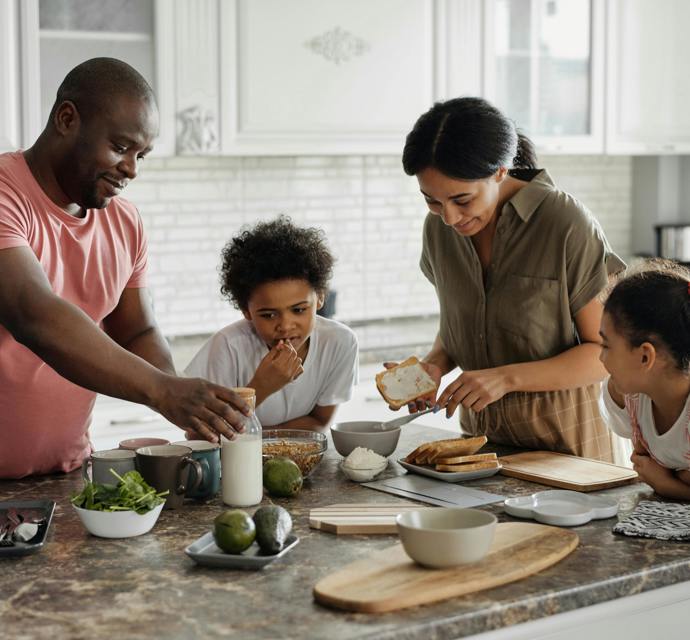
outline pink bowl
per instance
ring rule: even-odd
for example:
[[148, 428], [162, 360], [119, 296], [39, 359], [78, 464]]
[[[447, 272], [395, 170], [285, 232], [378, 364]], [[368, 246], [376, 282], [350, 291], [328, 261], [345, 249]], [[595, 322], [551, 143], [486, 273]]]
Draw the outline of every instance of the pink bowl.
[[142, 437], [140, 438], [136, 438], [123, 440], [119, 444], [120, 449], [130, 450], [134, 451], [139, 448], [160, 445], [170, 444], [169, 440], [161, 438]]

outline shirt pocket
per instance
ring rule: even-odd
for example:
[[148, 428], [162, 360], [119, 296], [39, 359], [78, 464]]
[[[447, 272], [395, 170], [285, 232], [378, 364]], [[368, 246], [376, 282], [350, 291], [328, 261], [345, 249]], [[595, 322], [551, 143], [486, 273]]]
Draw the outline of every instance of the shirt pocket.
[[521, 339], [515, 352], [523, 353], [526, 346], [532, 359], [541, 359], [552, 356], [562, 351], [560, 328], [562, 324], [560, 296], [560, 283], [558, 279], [510, 274], [506, 274], [506, 288], [502, 290], [497, 313], [497, 323], [500, 328]]

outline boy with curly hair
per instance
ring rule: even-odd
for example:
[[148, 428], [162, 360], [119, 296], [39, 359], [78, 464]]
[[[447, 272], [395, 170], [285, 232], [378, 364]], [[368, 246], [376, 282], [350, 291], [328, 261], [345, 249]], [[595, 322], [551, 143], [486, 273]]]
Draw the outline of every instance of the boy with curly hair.
[[332, 420], [338, 405], [350, 399], [358, 377], [358, 345], [353, 331], [339, 322], [318, 316], [317, 312], [323, 305], [334, 262], [321, 229], [296, 227], [288, 217], [281, 216], [275, 220], [257, 223], [253, 228], [246, 229], [227, 243], [222, 252], [221, 292], [245, 317], [221, 329], [207, 341], [185, 370], [186, 375], [205, 378], [228, 387], [251, 387], [256, 389], [256, 415], [264, 428], [294, 428], [324, 430]]

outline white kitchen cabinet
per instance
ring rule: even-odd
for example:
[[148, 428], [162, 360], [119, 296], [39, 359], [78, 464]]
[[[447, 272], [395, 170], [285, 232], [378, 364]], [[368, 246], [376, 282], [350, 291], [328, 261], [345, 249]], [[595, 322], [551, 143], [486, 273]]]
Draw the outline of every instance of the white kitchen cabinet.
[[18, 30], [18, 8], [16, 0], [0, 0], [0, 87], [3, 87], [0, 91], [0, 152], [15, 150], [20, 147], [21, 131], [20, 127], [19, 98], [19, 51]]
[[69, 70], [81, 62], [94, 57], [104, 56], [118, 58], [134, 66], [150, 83], [156, 92], [160, 114], [160, 134], [154, 150], [154, 155], [171, 155], [174, 151], [174, 4], [164, 0], [23, 0], [19, 3], [22, 67], [23, 138], [26, 146], [31, 145], [45, 125], [59, 85]]
[[484, 95], [516, 122], [517, 126], [535, 142], [538, 151], [549, 153], [599, 153], [603, 152], [604, 134], [605, 6], [603, 0], [484, 0], [484, 55]]
[[690, 43], [687, 36], [690, 19], [690, 4], [685, 0], [609, 0], [607, 41], [608, 53], [607, 132], [607, 151], [611, 153], [639, 155], [687, 154], [690, 150], [690, 75], [687, 70], [687, 61], [690, 54]]
[[407, 133], [419, 115], [429, 108], [438, 94], [434, 63], [435, 53], [435, 2], [429, 0], [289, 0], [221, 0], [220, 11], [221, 36], [220, 40], [221, 114], [221, 146], [224, 153], [242, 155], [263, 154], [400, 153]]

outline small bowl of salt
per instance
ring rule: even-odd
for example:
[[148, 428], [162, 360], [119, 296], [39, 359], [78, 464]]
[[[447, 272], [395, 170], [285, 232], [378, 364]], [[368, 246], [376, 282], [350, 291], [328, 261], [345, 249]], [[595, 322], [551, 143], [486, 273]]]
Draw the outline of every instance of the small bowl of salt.
[[366, 482], [372, 480], [383, 471], [384, 471], [388, 464], [388, 460], [384, 457], [367, 448], [361, 447], [356, 447], [343, 461], [339, 467], [348, 478], [356, 482]]

